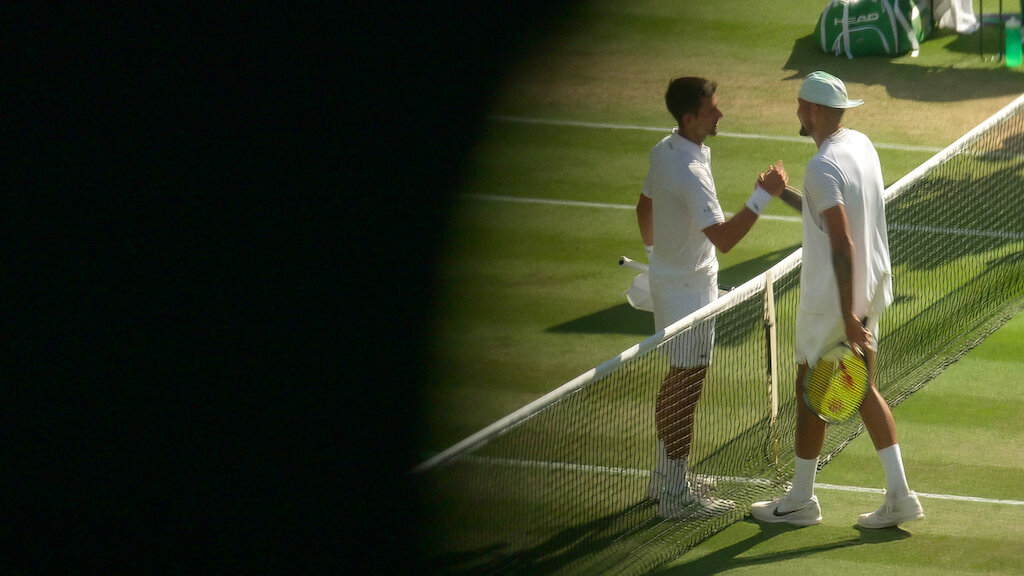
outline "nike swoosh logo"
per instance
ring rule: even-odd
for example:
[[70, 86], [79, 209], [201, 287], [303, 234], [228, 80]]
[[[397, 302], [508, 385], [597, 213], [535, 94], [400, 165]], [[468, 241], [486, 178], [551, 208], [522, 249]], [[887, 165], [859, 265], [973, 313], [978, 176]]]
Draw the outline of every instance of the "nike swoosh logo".
[[800, 511], [802, 509], [798, 509], [783, 513], [779, 512], [778, 506], [776, 506], [776, 507], [777, 508], [773, 509], [773, 516], [781, 518], [781, 517], [785, 517], [792, 514]]

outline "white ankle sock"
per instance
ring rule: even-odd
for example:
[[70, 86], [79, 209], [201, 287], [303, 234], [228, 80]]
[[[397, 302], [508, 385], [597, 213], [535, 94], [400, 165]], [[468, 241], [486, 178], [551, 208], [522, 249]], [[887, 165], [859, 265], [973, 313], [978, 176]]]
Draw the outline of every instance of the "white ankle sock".
[[896, 444], [878, 451], [885, 472], [887, 488], [887, 497], [896, 497], [905, 496], [910, 493], [909, 486], [906, 478], [899, 445]]
[[665, 491], [674, 494], [681, 494], [688, 491], [687, 482], [686, 482], [688, 458], [675, 459], [667, 458], [665, 461], [665, 480], [666, 478]]
[[666, 464], [668, 459], [665, 447], [665, 444], [663, 440], [657, 440], [657, 456], [656, 465], [653, 471], [658, 474], [665, 474]]
[[814, 493], [813, 489], [819, 458], [807, 459], [796, 457], [796, 463], [792, 487], [789, 493], [790, 499], [797, 502], [805, 502], [810, 500]]

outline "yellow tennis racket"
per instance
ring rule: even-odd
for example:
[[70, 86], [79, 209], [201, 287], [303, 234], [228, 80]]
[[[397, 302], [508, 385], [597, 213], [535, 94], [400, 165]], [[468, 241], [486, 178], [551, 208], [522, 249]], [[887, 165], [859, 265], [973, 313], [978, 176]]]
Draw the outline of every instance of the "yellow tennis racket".
[[818, 417], [827, 422], [841, 422], [858, 412], [870, 385], [870, 372], [865, 358], [855, 353], [846, 342], [842, 342], [826, 350], [805, 376], [803, 388], [805, 403]]

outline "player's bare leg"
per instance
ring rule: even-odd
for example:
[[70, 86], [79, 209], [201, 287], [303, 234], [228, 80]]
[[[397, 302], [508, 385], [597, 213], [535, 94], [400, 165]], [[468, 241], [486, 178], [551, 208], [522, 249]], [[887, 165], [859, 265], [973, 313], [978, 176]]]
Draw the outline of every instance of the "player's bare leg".
[[810, 460], [818, 458], [822, 448], [827, 425], [823, 420], [813, 413], [803, 400], [804, 396], [803, 382], [809, 368], [809, 364], [799, 364], [796, 382], [797, 416], [795, 439], [795, 452], [797, 457]]
[[867, 362], [871, 379], [869, 389], [860, 408], [860, 414], [875, 447], [879, 451], [897, 444], [898, 440], [896, 432], [895, 422], [890, 409], [877, 389], [874, 377], [875, 369], [876, 352], [869, 348], [866, 352], [865, 358]]
[[664, 441], [667, 457], [672, 460], [687, 459], [690, 452], [696, 408], [702, 391], [707, 369], [706, 367], [688, 368], [673, 367], [663, 382], [657, 397], [655, 419], [658, 438]]
[[[696, 402], [687, 402], [686, 398], [692, 394], [699, 396], [703, 383], [703, 376], [706, 372], [706, 367], [696, 374], [694, 369], [673, 367], [663, 380], [656, 399], [655, 412], [655, 423], [658, 445], [657, 464], [648, 487], [648, 498], [660, 499], [671, 475], [674, 485], [685, 481], [687, 461], [690, 449], [692, 431]], [[671, 446], [671, 456], [667, 452]]]
[[796, 384], [797, 414], [795, 441], [796, 461], [792, 487], [785, 495], [774, 500], [754, 503], [751, 507], [751, 513], [757, 519], [764, 522], [787, 523], [799, 526], [808, 526], [820, 523], [822, 519], [820, 507], [813, 490], [819, 456], [823, 445], [827, 424], [811, 411], [803, 400], [803, 382], [809, 368], [808, 364], [798, 364]]
[[688, 480], [688, 461], [692, 445], [696, 410], [702, 392], [707, 370], [705, 366], [692, 368], [672, 368], [662, 384], [657, 397], [655, 419], [658, 438], [664, 449], [660, 483], [663, 487], [659, 494], [659, 515], [665, 517], [684, 517], [694, 514], [718, 514], [731, 509], [733, 505], [731, 501], [712, 498], [706, 494], [711, 488], [698, 487], [695, 491]]
[[861, 515], [858, 520], [859, 525], [866, 528], [884, 528], [922, 518], [924, 513], [916, 495], [909, 488], [906, 477], [892, 413], [876, 386], [874, 379], [875, 351], [868, 349], [866, 357], [872, 378], [870, 388], [860, 408], [860, 414], [883, 465], [886, 477], [887, 489], [883, 505], [874, 512]]

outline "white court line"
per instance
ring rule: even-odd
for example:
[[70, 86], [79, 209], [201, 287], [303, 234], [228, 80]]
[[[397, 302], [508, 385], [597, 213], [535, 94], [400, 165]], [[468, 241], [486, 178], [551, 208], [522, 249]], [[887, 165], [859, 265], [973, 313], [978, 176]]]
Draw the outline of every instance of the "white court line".
[[980, 230], [946, 227], [937, 227], [907, 224], [891, 224], [889, 229], [900, 231], [906, 231], [947, 235], [957, 235], [975, 237], [984, 237], [1009, 240], [1024, 240], [1024, 234], [1013, 232], [994, 230]]
[[[579, 127], [584, 128], [631, 130], [651, 131], [665, 133], [671, 132], [672, 128], [587, 122], [577, 121], [510, 116], [490, 116], [491, 120], [513, 123]], [[766, 135], [725, 132], [719, 131], [718, 136], [733, 138], [812, 144], [814, 142], [807, 137]], [[935, 153], [944, 149], [940, 147], [907, 145], [873, 142], [876, 148], [921, 152], [928, 152]]]
[[[936, 494], [919, 492], [915, 492], [919, 498], [946, 500], [964, 502], [1020, 506], [1024, 506], [1024, 501], [1001, 499], [995, 499], [958, 495]], [[836, 485], [825, 483], [815, 483], [815, 488], [827, 490], [862, 493], [881, 494], [886, 493], [883, 489], [859, 487]]]
[[[986, 237], [1005, 240], [1020, 241], [1024, 240], [1024, 234], [1014, 232], [994, 230], [981, 230], [946, 227], [937, 227], [892, 223], [889, 230], [965, 236], [970, 237]], [[497, 195], [461, 194], [463, 198], [478, 200], [485, 200], [515, 203], [536, 204], [628, 210], [635, 210], [635, 206], [618, 204], [577, 201], [518, 197]], [[759, 219], [800, 223], [803, 218], [796, 216], [785, 216], [762, 214]], [[733, 213], [725, 213], [725, 217], [731, 217]]]
[[[555, 205], [560, 206], [586, 207], [612, 209], [635, 210], [635, 205], [629, 205], [578, 201], [547, 199], [515, 197], [511, 196], [472, 194], [461, 194], [460, 196], [467, 199], [495, 201], [515, 203]], [[790, 222], [802, 222], [801, 217], [791, 216], [780, 216], [763, 214], [760, 219]], [[725, 217], [731, 217], [732, 213], [725, 213]]]
[[468, 199], [498, 201], [516, 203], [543, 204], [552, 205], [616, 209], [631, 210], [635, 210], [635, 206], [618, 204], [578, 201], [530, 198], [496, 195], [466, 194], [462, 194], [461, 196]]
[[[471, 456], [467, 456], [466, 459], [482, 463], [525, 468], [537, 468], [557, 470], [572, 470], [598, 474], [617, 476], [650, 477], [651, 471], [628, 468], [586, 465], [570, 463]], [[1024, 506], [1024, 500], [997, 499], [969, 496], [915, 492], [919, 498], [998, 505]], [[816, 489], [857, 493], [884, 494], [884, 489], [837, 485], [826, 483], [815, 483]], [[725, 476], [706, 476], [715, 481], [765, 485], [770, 484], [770, 480], [762, 478], [748, 478]]]

